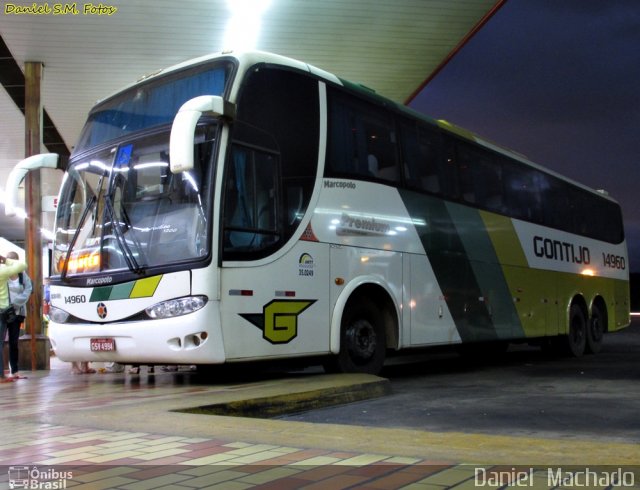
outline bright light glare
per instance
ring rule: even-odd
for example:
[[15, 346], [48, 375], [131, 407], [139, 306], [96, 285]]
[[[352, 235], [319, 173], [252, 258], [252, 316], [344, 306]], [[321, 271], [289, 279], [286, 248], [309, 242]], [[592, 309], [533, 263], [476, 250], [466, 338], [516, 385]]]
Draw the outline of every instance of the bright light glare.
[[223, 50], [250, 50], [257, 48], [257, 42], [261, 28], [261, 18], [263, 14], [270, 6], [272, 0], [227, 0], [227, 4], [232, 13], [225, 32]]
[[137, 170], [139, 170], [149, 168], [153, 168], [157, 167], [164, 168], [169, 166], [169, 164], [165, 162], [145, 162], [147, 163], [135, 164], [133, 168]]

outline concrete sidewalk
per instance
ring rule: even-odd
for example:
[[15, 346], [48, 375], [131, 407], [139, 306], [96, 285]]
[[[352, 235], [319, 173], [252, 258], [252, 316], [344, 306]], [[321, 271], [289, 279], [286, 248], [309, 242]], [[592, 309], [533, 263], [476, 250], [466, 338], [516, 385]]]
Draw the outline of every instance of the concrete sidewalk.
[[[180, 488], [332, 488], [460, 488], [476, 486], [479, 469], [490, 469], [496, 465], [523, 465], [532, 470], [534, 465], [581, 464], [638, 464], [640, 452], [634, 445], [449, 433], [292, 422], [279, 420], [186, 413], [180, 410], [261, 399], [265, 407], [273, 400], [325, 399], [347, 393], [351, 396], [380, 396], [388, 386], [387, 380], [371, 376], [292, 373], [215, 384], [192, 371], [147, 373], [144, 366], [139, 374], [120, 373], [72, 374], [68, 365], [53, 358], [51, 370], [23, 374], [29, 377], [0, 386], [0, 431], [0, 486], [7, 485], [26, 466], [39, 480], [64, 476], [66, 488], [120, 488], [125, 489]], [[549, 488], [541, 475], [535, 488]]]

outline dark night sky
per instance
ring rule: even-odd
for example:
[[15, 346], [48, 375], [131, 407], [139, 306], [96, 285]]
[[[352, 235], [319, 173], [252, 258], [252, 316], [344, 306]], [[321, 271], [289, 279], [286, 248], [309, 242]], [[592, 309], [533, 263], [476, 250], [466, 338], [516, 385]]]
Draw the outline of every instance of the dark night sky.
[[640, 14], [640, 0], [509, 0], [488, 23], [419, 94], [409, 106], [433, 117], [445, 119], [525, 155], [531, 160], [596, 189], [605, 189], [622, 205], [632, 272], [640, 272], [640, 164]]

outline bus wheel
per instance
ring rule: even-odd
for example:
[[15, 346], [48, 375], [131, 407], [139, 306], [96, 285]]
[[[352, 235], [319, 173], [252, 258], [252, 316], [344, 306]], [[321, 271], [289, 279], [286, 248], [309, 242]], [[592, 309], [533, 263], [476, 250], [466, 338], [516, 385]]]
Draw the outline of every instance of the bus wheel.
[[340, 346], [340, 351], [335, 361], [338, 372], [352, 372], [374, 374], [378, 374], [383, 367], [386, 351], [385, 334], [381, 320], [382, 316], [378, 307], [368, 299], [361, 299], [347, 308], [342, 318]]
[[587, 333], [587, 323], [585, 315], [582, 309], [579, 305], [575, 304], [570, 307], [569, 324], [569, 330], [568, 334], [565, 338], [565, 350], [568, 355], [574, 357], [581, 357], [585, 350]]
[[595, 303], [592, 307], [592, 314], [587, 328], [586, 347], [587, 352], [595, 354], [601, 351], [603, 338], [605, 330], [606, 319], [604, 314]]

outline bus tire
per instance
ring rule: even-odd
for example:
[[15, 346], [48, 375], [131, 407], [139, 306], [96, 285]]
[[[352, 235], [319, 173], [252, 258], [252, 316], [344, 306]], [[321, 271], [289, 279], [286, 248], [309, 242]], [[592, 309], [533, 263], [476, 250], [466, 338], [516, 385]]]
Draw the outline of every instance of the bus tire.
[[597, 354], [602, 350], [602, 344], [603, 338], [606, 328], [606, 317], [604, 313], [597, 304], [593, 304], [591, 316], [590, 320], [588, 324], [586, 340], [586, 350], [588, 353]]
[[357, 373], [378, 374], [381, 370], [384, 363], [386, 352], [386, 341], [381, 312], [373, 302], [365, 298], [361, 298], [347, 306], [341, 321], [340, 346], [339, 354], [332, 360], [335, 365], [334, 371], [345, 373]]
[[579, 357], [584, 354], [586, 345], [587, 329], [587, 322], [585, 314], [582, 308], [577, 303], [570, 306], [569, 319], [569, 329], [568, 334], [564, 337], [565, 347], [565, 353], [572, 357]]

